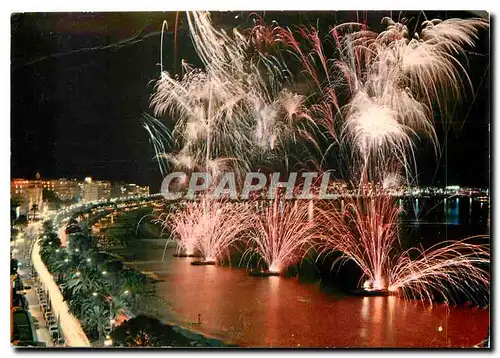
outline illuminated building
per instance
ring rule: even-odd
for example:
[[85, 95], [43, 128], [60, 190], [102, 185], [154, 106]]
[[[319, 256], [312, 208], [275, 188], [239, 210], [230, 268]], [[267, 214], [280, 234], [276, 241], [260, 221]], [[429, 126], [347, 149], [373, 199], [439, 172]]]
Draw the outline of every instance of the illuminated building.
[[58, 198], [64, 201], [73, 200], [71, 199], [79, 198], [81, 194], [81, 189], [79, 185], [79, 182], [74, 179], [69, 180], [65, 178], [60, 179], [52, 181], [54, 191]]
[[110, 198], [111, 188], [111, 183], [108, 181], [94, 181], [89, 177], [84, 180], [83, 186], [83, 191], [82, 200], [86, 202], [101, 200], [105, 200]]
[[43, 182], [39, 180], [13, 179], [11, 182], [11, 195], [20, 198], [20, 204], [18, 214], [23, 215], [31, 214], [35, 204], [37, 206], [36, 210], [38, 211], [42, 210], [43, 204]]
[[119, 195], [120, 197], [133, 196], [145, 196], [149, 195], [149, 186], [141, 186], [131, 183], [133, 184], [125, 184], [121, 185], [119, 189], [120, 189]]

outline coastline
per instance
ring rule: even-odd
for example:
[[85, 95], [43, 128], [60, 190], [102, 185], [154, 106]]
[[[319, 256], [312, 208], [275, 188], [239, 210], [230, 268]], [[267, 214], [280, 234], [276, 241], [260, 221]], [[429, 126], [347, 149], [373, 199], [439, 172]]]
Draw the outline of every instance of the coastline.
[[[220, 348], [241, 347], [237, 345], [219, 338], [215, 335], [207, 333], [195, 328], [196, 323], [191, 324], [185, 323], [184, 324], [170, 316], [166, 318], [164, 313], [158, 313], [142, 312], [143, 314], [156, 316], [160, 322], [172, 328], [176, 332], [180, 334], [189, 340], [195, 342], [191, 347], [187, 346], [186, 348], [196, 347], [215, 348]], [[128, 267], [137, 270], [151, 278], [157, 281], [163, 281], [163, 278], [153, 272], [140, 270], [133, 261], [126, 260], [122, 263]], [[159, 238], [157, 239], [140, 239], [136, 242], [155, 244], [162, 246], [172, 241], [168, 239]], [[125, 249], [118, 245], [104, 249], [107, 251], [112, 252]], [[167, 251], [173, 249], [170, 245]]]
[[235, 348], [240, 346], [227, 342], [225, 342], [218, 338], [195, 329], [184, 326], [175, 322], [169, 321], [164, 321], [160, 319], [164, 324], [171, 326], [174, 331], [182, 335], [188, 339], [198, 343], [192, 346], [195, 347], [199, 347], [222, 348]]

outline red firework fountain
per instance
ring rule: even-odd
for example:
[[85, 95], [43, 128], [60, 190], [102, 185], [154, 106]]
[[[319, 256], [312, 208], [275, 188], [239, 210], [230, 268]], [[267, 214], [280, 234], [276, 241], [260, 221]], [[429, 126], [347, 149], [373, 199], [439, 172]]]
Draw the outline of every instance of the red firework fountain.
[[469, 295], [473, 292], [483, 292], [487, 295], [489, 287], [489, 274], [487, 270], [490, 258], [487, 236], [484, 244], [474, 244], [470, 241], [481, 239], [481, 237], [470, 238], [462, 241], [444, 242], [425, 250], [415, 248], [399, 253], [401, 248], [397, 229], [399, 209], [392, 197], [373, 194], [350, 200], [343, 213], [331, 208], [321, 211], [325, 233], [320, 244], [320, 253], [326, 253], [333, 250], [341, 252], [342, 256], [333, 263], [341, 264], [349, 260], [354, 261], [361, 269], [363, 273], [361, 280], [363, 288], [355, 292], [356, 294], [385, 295], [398, 293], [405, 297], [431, 301], [438, 296], [448, 301], [453, 300], [450, 290], [450, 284], [453, 291]]
[[215, 264], [222, 259], [225, 254], [228, 255], [230, 246], [236, 242], [242, 234], [250, 228], [252, 214], [247, 205], [240, 203], [235, 203], [227, 201], [221, 201], [211, 200], [205, 197], [199, 202], [187, 202], [184, 207], [175, 212], [171, 217], [172, 232], [179, 236], [179, 240], [180, 246], [184, 249], [186, 254], [192, 255], [197, 251], [201, 254], [202, 260], [194, 261], [192, 265], [211, 265]]
[[[321, 240], [321, 252], [339, 251], [343, 255], [336, 263], [352, 260], [360, 267], [363, 273], [361, 292], [373, 294], [399, 293], [431, 300], [437, 293], [449, 297], [450, 285], [456, 291], [487, 291], [489, 287], [489, 276], [485, 268], [489, 263], [489, 248], [487, 243], [476, 245], [467, 240], [442, 244], [427, 250], [412, 249], [399, 253], [399, 238], [397, 228], [398, 209], [391, 198], [364, 188], [386, 180], [389, 172], [409, 180], [415, 171], [415, 137], [425, 137], [438, 147], [433, 120], [436, 104], [444, 117], [448, 98], [460, 99], [464, 89], [462, 77], [469, 79], [465, 69], [456, 59], [456, 55], [466, 53], [466, 46], [473, 46], [480, 30], [488, 27], [488, 22], [482, 19], [457, 19], [424, 21], [421, 32], [412, 34], [404, 20], [399, 23], [384, 17], [383, 22], [388, 28], [379, 34], [369, 30], [362, 24], [348, 23], [335, 26], [331, 32], [338, 51], [335, 58], [328, 58], [315, 28], [299, 28], [297, 32], [273, 24], [272, 31], [263, 31], [262, 24], [258, 24], [259, 33], [275, 34], [275, 41], [287, 45], [287, 51], [293, 52], [304, 70], [297, 73], [308, 81], [314, 98], [311, 115], [318, 124], [326, 129], [334, 141], [350, 149], [349, 158], [353, 182], [359, 183], [359, 198], [351, 201], [342, 213], [331, 207], [323, 212], [325, 236]], [[338, 88], [347, 94], [346, 102], [341, 106], [335, 93]], [[398, 166], [402, 168], [403, 175], [393, 169]]]
[[[188, 203], [172, 216], [172, 231], [178, 236], [180, 250], [188, 256], [199, 250], [204, 260], [192, 263], [199, 265], [216, 264], [240, 237], [250, 234], [246, 255], [257, 254], [269, 270], [254, 275], [275, 275], [300, 260], [308, 242], [319, 239], [321, 253], [337, 251], [343, 255], [335, 264], [353, 260], [363, 271], [361, 294], [394, 294], [431, 300], [438, 294], [449, 298], [449, 285], [459, 292], [489, 290], [489, 275], [485, 268], [489, 263], [488, 244], [472, 244], [467, 240], [441, 244], [426, 250], [412, 249], [401, 252], [397, 224], [399, 211], [392, 198], [364, 188], [378, 182], [388, 181], [388, 173], [409, 179], [415, 169], [415, 139], [419, 136], [426, 137], [438, 148], [433, 119], [436, 105], [444, 115], [448, 94], [458, 100], [463, 92], [462, 76], [467, 74], [454, 55], [465, 54], [465, 47], [473, 45], [480, 29], [489, 27], [487, 21], [476, 19], [459, 19], [424, 21], [421, 32], [412, 34], [405, 24], [385, 18], [386, 30], [380, 33], [371, 32], [362, 24], [347, 23], [334, 27], [331, 33], [338, 50], [336, 58], [328, 58], [315, 28], [300, 28], [298, 37], [290, 30], [275, 26], [269, 32], [260, 21], [248, 40], [235, 30], [233, 38], [213, 28], [209, 14], [195, 12], [186, 16], [195, 48], [206, 69], [196, 71], [186, 66], [186, 74], [178, 79], [162, 71], [152, 102], [156, 115], [169, 114], [176, 119], [172, 142], [181, 146], [175, 153], [164, 154], [164, 135], [151, 133], [158, 156], [189, 170], [196, 167], [203, 167], [215, 177], [224, 172], [233, 171], [238, 178], [262, 157], [282, 158], [288, 144], [300, 137], [315, 141], [310, 126], [324, 128], [336, 144], [349, 148], [351, 180], [360, 185], [360, 197], [350, 200], [342, 212], [329, 208], [322, 210], [314, 223], [300, 202], [294, 203], [275, 200], [261, 212], [252, 212], [247, 204], [216, 201], [205, 198], [199, 203]], [[313, 104], [307, 110], [304, 97], [284, 91], [279, 57], [262, 53], [262, 65], [269, 70], [263, 77], [257, 63], [244, 61], [249, 44], [268, 49], [273, 45], [272, 36], [296, 55], [304, 71], [297, 71], [309, 81], [314, 92], [310, 97]], [[336, 94], [338, 88], [347, 102], [341, 105]], [[274, 86], [268, 86], [268, 77]]]
[[275, 198], [262, 210], [256, 213], [252, 227], [248, 244], [244, 257], [249, 256], [257, 255], [267, 268], [267, 271], [257, 271], [249, 273], [254, 276], [263, 276], [278, 275], [292, 265], [300, 261], [312, 241], [319, 233], [316, 223], [310, 216], [309, 202], [305, 200], [290, 201], [282, 200]]

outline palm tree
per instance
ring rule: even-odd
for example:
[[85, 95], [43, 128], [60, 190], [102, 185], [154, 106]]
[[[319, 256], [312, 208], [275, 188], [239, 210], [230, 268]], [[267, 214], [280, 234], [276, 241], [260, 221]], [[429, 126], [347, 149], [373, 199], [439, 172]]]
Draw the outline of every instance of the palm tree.
[[171, 326], [163, 324], [157, 319], [147, 316], [141, 315], [125, 322], [114, 330], [111, 334], [111, 336], [116, 346], [127, 347], [163, 347], [167, 346], [182, 347], [190, 347], [190, 339], [179, 333], [175, 332]]
[[71, 294], [66, 290], [67, 291], [63, 291], [63, 294], [64, 300], [68, 302], [69, 308], [71, 313], [73, 314], [81, 321], [84, 316], [83, 307], [83, 305], [85, 301], [89, 297], [79, 296], [71, 297]]
[[124, 280], [123, 287], [123, 292], [127, 292], [127, 299], [129, 303], [131, 309], [135, 312], [140, 312], [144, 308], [144, 304], [149, 301], [144, 300], [145, 297], [154, 293], [154, 287], [150, 285], [150, 280], [141, 273], [131, 269], [122, 271], [122, 276]]
[[124, 277], [126, 282], [125, 284], [128, 289], [136, 295], [140, 295], [144, 296], [154, 292], [154, 289], [151, 283], [150, 279], [141, 273], [133, 270], [128, 270], [124, 272]]
[[83, 323], [87, 331], [93, 331], [98, 333], [99, 342], [104, 335], [106, 329], [109, 325], [109, 306], [105, 304], [101, 301], [95, 300], [86, 300], [83, 305], [82, 309], [83, 313]]
[[69, 262], [65, 261], [68, 259], [66, 255], [57, 255], [55, 252], [47, 264], [48, 271], [54, 276], [56, 276], [56, 283], [62, 283], [67, 276], [69, 272], [70, 266]]
[[89, 268], [79, 273], [75, 272], [68, 278], [67, 283], [67, 289], [72, 297], [76, 297], [80, 295], [90, 295], [94, 292], [98, 292], [102, 290], [104, 286], [104, 284], [101, 277], [95, 269]]
[[114, 320], [122, 314], [129, 316], [130, 314], [130, 304], [129, 299], [126, 294], [121, 294], [107, 297], [107, 301], [109, 305], [110, 313], [110, 320]]
[[47, 233], [43, 236], [45, 236], [45, 238], [42, 237], [41, 242], [40, 240], [42, 247], [43, 247], [47, 245], [51, 245], [52, 247], [56, 248], [60, 247], [61, 243], [61, 241], [56, 233], [52, 232], [51, 233]]
[[42, 245], [41, 252], [40, 257], [41, 255], [42, 260], [47, 267], [49, 271], [49, 272], [53, 273], [55, 268], [51, 267], [58, 261], [59, 255], [57, 255], [57, 250], [60, 250], [60, 247], [52, 242], [48, 242], [44, 245]]
[[81, 232], [75, 232], [77, 233], [70, 234], [71, 239], [69, 242], [68, 248], [71, 250], [77, 249], [81, 251], [87, 251], [92, 249], [93, 247], [92, 243], [92, 239], [90, 236], [86, 235]]

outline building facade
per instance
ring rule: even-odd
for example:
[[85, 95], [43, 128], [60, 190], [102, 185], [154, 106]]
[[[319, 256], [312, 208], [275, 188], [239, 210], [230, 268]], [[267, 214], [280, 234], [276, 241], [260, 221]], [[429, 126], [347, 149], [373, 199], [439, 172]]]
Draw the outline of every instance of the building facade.
[[145, 196], [149, 195], [149, 186], [141, 186], [134, 184], [125, 184], [121, 186], [121, 197], [134, 196], [132, 197], [141, 196]]
[[43, 182], [39, 180], [13, 179], [11, 182], [11, 196], [19, 199], [20, 203], [18, 213], [18, 215], [36, 215], [36, 213], [43, 210]]
[[83, 184], [82, 200], [86, 202], [110, 199], [111, 189], [111, 183], [108, 181], [93, 181], [92, 178], [86, 178]]
[[129, 184], [121, 182], [112, 184], [110, 181], [94, 181], [90, 176], [83, 181], [64, 178], [48, 180], [41, 180], [38, 173], [35, 180], [21, 179], [11, 179], [11, 197], [15, 197], [20, 204], [16, 209], [17, 216], [30, 214], [30, 217], [49, 209], [49, 202], [43, 203], [43, 194], [44, 190], [54, 193], [63, 202], [76, 200], [88, 202], [102, 200], [107, 200], [113, 197], [126, 197], [149, 196], [149, 186], [141, 186], [134, 184]]
[[53, 189], [58, 198], [63, 201], [67, 201], [81, 198], [81, 188], [78, 181], [74, 179], [69, 180], [65, 178], [60, 178], [60, 179], [52, 181], [53, 185]]

